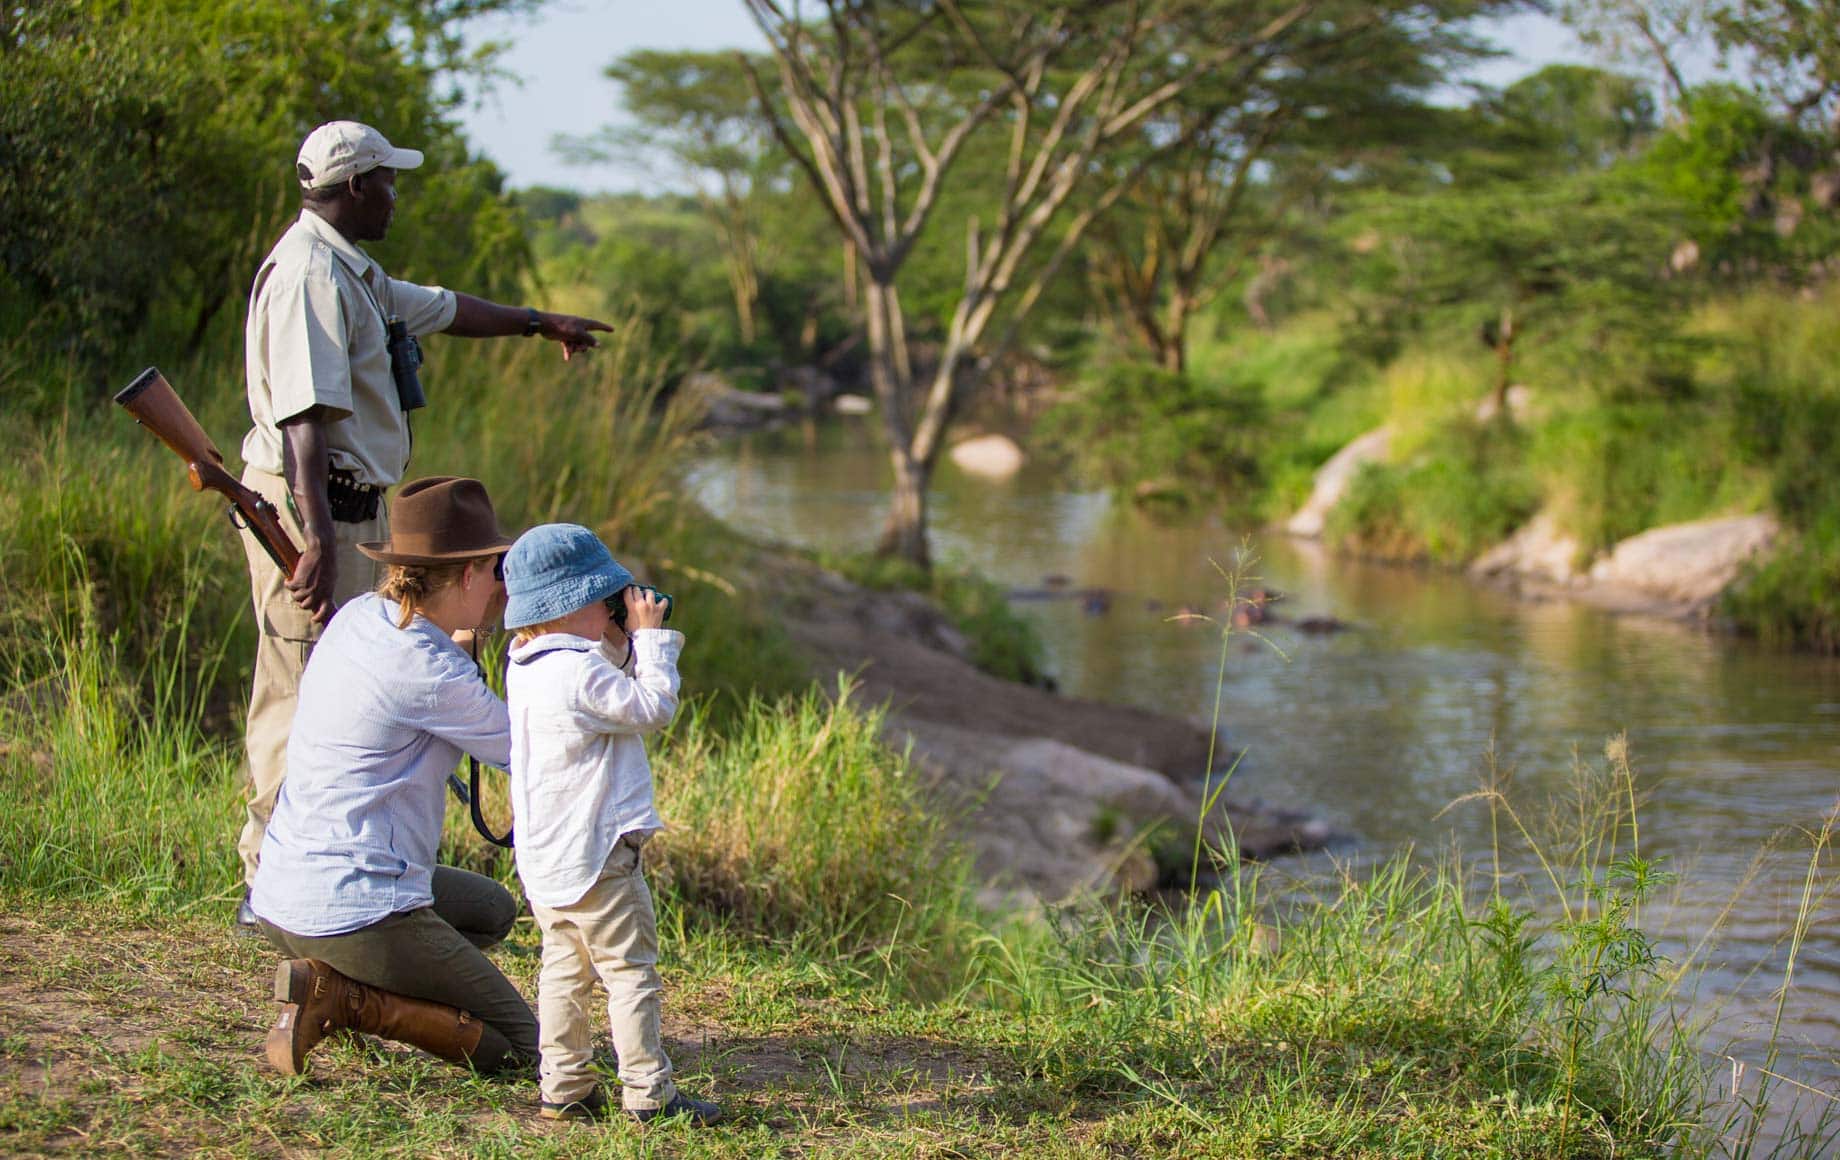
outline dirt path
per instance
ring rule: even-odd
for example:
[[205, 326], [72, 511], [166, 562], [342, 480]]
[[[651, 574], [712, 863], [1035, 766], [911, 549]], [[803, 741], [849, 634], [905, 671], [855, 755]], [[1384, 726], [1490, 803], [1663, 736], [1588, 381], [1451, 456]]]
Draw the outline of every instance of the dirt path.
[[[496, 1141], [515, 1153], [591, 1129], [540, 1119], [535, 1083], [479, 1080], [405, 1047], [371, 1039], [347, 1039], [316, 1048], [309, 1076], [294, 1081], [270, 1072], [261, 1056], [262, 1039], [276, 1008], [267, 991], [276, 957], [266, 946], [199, 917], [168, 918], [152, 924], [104, 907], [61, 906], [56, 914], [33, 913], [16, 897], [0, 922], [0, 1152], [9, 1155], [87, 1155], [99, 1153], [304, 1155], [325, 1150], [420, 1155], [474, 1150], [476, 1141]], [[932, 1035], [862, 1033], [862, 1016], [758, 981], [667, 967], [666, 1045], [688, 1087], [721, 1100], [734, 1120], [805, 1150], [848, 1135], [839, 1125], [893, 1135], [917, 1112], [962, 1108], [975, 1117], [989, 1099], [1003, 1056]], [[523, 925], [496, 957], [529, 996], [534, 993], [535, 931]], [[610, 1079], [615, 1068], [609, 1056], [598, 1061]]]

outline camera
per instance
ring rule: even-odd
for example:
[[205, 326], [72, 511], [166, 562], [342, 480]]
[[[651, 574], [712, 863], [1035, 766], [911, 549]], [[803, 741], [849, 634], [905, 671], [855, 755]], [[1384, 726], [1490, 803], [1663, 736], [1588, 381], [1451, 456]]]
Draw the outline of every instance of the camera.
[[[624, 595], [627, 589], [623, 589], [605, 598], [605, 602], [615, 624], [625, 631], [627, 611]], [[635, 584], [627, 587], [651, 593], [664, 603], [663, 621], [669, 622], [673, 606], [673, 597], [652, 586]]]
[[424, 359], [417, 338], [409, 333], [401, 317], [392, 317], [387, 322], [386, 348], [390, 361], [391, 374], [398, 395], [400, 409], [406, 412], [425, 407], [426, 400], [418, 373]]

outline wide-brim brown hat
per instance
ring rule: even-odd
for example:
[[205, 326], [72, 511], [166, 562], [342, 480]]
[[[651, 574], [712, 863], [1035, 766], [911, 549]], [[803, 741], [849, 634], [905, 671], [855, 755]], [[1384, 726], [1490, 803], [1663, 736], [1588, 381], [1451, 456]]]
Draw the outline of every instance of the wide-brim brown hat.
[[391, 502], [389, 512], [391, 537], [388, 541], [360, 543], [357, 548], [368, 557], [387, 564], [433, 563], [467, 559], [506, 552], [514, 541], [500, 531], [493, 507], [482, 482], [465, 477], [428, 477], [404, 485]]

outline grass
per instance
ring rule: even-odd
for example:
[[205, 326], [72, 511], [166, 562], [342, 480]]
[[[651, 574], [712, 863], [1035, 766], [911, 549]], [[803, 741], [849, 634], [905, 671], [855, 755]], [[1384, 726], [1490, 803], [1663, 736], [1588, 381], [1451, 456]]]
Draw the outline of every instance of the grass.
[[[689, 1088], [725, 1101], [733, 1122], [716, 1132], [559, 1127], [534, 1116], [534, 1086], [480, 1081], [393, 1046], [346, 1041], [316, 1054], [312, 1076], [290, 1081], [263, 1070], [255, 1047], [272, 1010], [262, 984], [272, 956], [230, 932], [237, 800], [234, 716], [212, 709], [233, 677], [240, 594], [218, 590], [227, 549], [204, 502], [154, 489], [141, 517], [83, 493], [69, 442], [17, 466], [0, 517], [21, 586], [0, 714], [0, 968], [0, 1146], [11, 1152], [89, 1150], [375, 1154], [834, 1155], [1475, 1156], [1715, 1155], [1768, 1114], [1771, 1091], [1728, 1113], [1694, 1052], [1693, 1031], [1665, 1019], [1687, 967], [1658, 960], [1641, 924], [1661, 869], [1643, 861], [1626, 760], [1580, 774], [1571, 832], [1543, 834], [1505, 783], [1483, 788], [1504, 837], [1549, 850], [1550, 882], [1479, 879], [1473, 865], [1400, 856], [1378, 868], [1283, 892], [1227, 848], [1190, 850], [1213, 864], [1219, 888], [1170, 900], [997, 915], [978, 910], [962, 853], [900, 754], [879, 743], [874, 708], [754, 680], [789, 666], [718, 551], [722, 538], [677, 504], [663, 461], [682, 450], [670, 422], [643, 432], [644, 390], [597, 379], [580, 442], [546, 416], [580, 381], [514, 361], [500, 384], [478, 380], [480, 423], [533, 423], [482, 439], [481, 474], [525, 481], [504, 489], [511, 522], [565, 513], [595, 524], [678, 586], [684, 612], [725, 603], [757, 653], [713, 676], [730, 684], [684, 715], [654, 750], [661, 811], [675, 823], [655, 845], [669, 1042]], [[122, 459], [94, 490], [119, 498], [160, 477], [165, 450], [68, 408], [58, 420]], [[524, 923], [496, 959], [531, 994], [537, 937]], [[450, 813], [449, 855], [510, 877]], [[1800, 931], [1830, 891], [1817, 847]], [[620, 463], [597, 462], [597, 440], [621, 440]], [[578, 506], [554, 477], [565, 469], [585, 488]], [[531, 456], [540, 436], [563, 450], [547, 466]], [[1782, 1152], [1819, 1156], [1832, 1132]], [[128, 598], [157, 579], [162, 605]], [[431, 467], [460, 448], [430, 441]]]

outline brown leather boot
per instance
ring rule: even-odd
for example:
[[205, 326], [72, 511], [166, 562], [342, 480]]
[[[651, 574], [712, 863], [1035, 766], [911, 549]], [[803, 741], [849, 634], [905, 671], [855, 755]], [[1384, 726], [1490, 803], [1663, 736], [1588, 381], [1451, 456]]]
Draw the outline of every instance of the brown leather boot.
[[479, 1051], [485, 1025], [468, 1012], [432, 1001], [409, 997], [372, 987], [353, 984], [361, 993], [361, 999], [349, 1023], [352, 1029], [408, 1044], [462, 1067], [470, 1065]]
[[478, 1052], [485, 1025], [466, 1012], [442, 1004], [395, 994], [351, 980], [324, 962], [310, 958], [284, 961], [277, 969], [274, 997], [286, 1005], [266, 1040], [266, 1054], [272, 1066], [287, 1075], [302, 1074], [306, 1055], [328, 1034], [345, 1028], [403, 1042], [455, 1063], [466, 1066]]
[[276, 1023], [267, 1034], [265, 1049], [269, 1064], [285, 1075], [303, 1074], [305, 1057], [327, 1035], [350, 1026], [348, 1012], [353, 1003], [347, 989], [357, 985], [322, 961], [309, 959], [292, 959], [278, 965], [273, 996], [284, 1005]]

